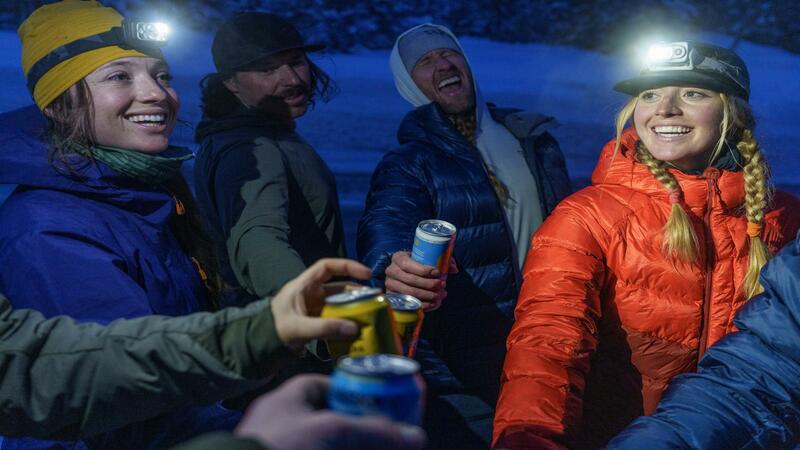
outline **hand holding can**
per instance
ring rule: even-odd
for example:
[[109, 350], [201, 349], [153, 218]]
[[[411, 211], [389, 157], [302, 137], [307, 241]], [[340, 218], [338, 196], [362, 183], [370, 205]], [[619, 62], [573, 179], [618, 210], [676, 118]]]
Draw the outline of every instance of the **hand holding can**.
[[372, 415], [383, 416], [394, 421], [403, 422], [414, 425], [420, 425], [422, 420], [425, 385], [420, 374], [420, 367], [417, 362], [409, 358], [393, 355], [378, 354], [362, 357], [349, 357], [341, 360], [332, 376], [328, 400], [328, 404], [331, 410], [348, 415], [359, 416]]
[[362, 287], [362, 288], [326, 297], [321, 317], [326, 318], [348, 319], [357, 323], [360, 329], [358, 336], [352, 340], [332, 340], [327, 342], [329, 351], [332, 357], [351, 356], [359, 356], [379, 353], [402, 354], [402, 348], [396, 330], [393, 316], [390, 308], [388, 299], [382, 295], [382, 291], [377, 288]]
[[450, 223], [442, 220], [434, 219], [420, 221], [416, 230], [411, 256], [413, 260], [423, 264], [435, 267], [439, 270], [440, 276], [442, 280], [446, 279], [453, 251], [456, 237], [456, 227]]

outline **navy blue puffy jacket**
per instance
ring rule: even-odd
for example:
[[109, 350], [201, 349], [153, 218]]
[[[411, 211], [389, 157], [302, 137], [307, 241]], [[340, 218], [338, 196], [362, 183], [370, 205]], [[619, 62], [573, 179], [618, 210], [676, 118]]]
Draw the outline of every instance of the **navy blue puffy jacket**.
[[[398, 134], [401, 147], [386, 153], [373, 174], [364, 213], [359, 222], [357, 244], [359, 258], [373, 270], [375, 284], [381, 285], [392, 254], [401, 250], [410, 250], [418, 221], [435, 218], [452, 222], [458, 229], [454, 255], [460, 270], [459, 274], [449, 277], [447, 283], [448, 296], [440, 309], [426, 315], [419, 357], [422, 361], [424, 374], [430, 389], [472, 388], [488, 390], [491, 402], [495, 398], [505, 351], [505, 339], [513, 321], [513, 312], [520, 284], [520, 270], [512, 235], [502, 207], [491, 185], [478, 150], [461, 136], [438, 106], [433, 103], [418, 108], [407, 115], [401, 124]], [[521, 141], [529, 168], [537, 180], [544, 217], [571, 191], [563, 156], [555, 140], [545, 130], [556, 124], [552, 119], [516, 110], [491, 109], [493, 119], [509, 128]]]
[[800, 447], [800, 234], [794, 243], [786, 247], [762, 269], [761, 280], [766, 292], [747, 303], [739, 312], [734, 322], [740, 331], [725, 337], [709, 349], [699, 364], [699, 373], [676, 376], [653, 415], [637, 419], [609, 444], [608, 449], [791, 449]]

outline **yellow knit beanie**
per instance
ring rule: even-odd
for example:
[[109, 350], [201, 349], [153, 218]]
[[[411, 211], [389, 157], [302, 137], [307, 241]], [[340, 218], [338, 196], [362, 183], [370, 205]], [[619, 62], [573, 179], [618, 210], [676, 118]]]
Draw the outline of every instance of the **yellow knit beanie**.
[[[28, 79], [31, 70], [37, 62], [48, 56], [52, 52], [72, 42], [107, 31], [122, 24], [123, 18], [114, 8], [106, 7], [95, 1], [77, 0], [63, 0], [63, 1], [42, 6], [33, 12], [19, 27], [18, 34], [22, 44], [22, 54], [21, 61], [24, 74]], [[77, 54], [63, 61], [46, 71], [31, 88], [33, 97], [39, 108], [43, 110], [54, 100], [76, 83], [101, 66], [118, 58], [149, 56], [139, 51], [132, 49], [127, 50], [115, 45], [111, 45]]]

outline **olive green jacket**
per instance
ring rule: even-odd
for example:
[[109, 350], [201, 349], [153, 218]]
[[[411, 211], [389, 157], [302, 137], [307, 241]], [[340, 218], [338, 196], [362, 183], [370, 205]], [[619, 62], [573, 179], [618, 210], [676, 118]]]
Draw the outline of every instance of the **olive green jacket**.
[[282, 344], [276, 332], [268, 300], [255, 302], [243, 308], [228, 308], [216, 313], [200, 313], [179, 317], [152, 316], [129, 320], [118, 320], [106, 326], [89, 323], [78, 323], [65, 316], [46, 319], [34, 310], [14, 310], [6, 299], [0, 294], [0, 435], [68, 439], [93, 435], [156, 416], [184, 405], [209, 403], [240, 394], [263, 385], [282, 363], [292, 358], [294, 354]]
[[241, 108], [226, 116], [214, 119], [205, 119], [198, 125], [196, 138], [200, 144], [195, 163], [195, 189], [197, 198], [218, 247], [221, 274], [230, 286], [243, 288], [246, 292], [257, 297], [273, 295], [286, 283], [322, 257], [346, 257], [344, 230], [334, 175], [316, 151], [297, 134], [292, 127], [278, 122], [257, 110]]

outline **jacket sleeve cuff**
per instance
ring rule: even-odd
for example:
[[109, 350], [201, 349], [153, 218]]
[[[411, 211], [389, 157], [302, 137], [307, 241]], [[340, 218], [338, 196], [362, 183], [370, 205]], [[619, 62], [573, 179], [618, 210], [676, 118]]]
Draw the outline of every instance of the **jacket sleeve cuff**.
[[295, 357], [294, 353], [282, 343], [275, 328], [274, 321], [268, 299], [252, 303], [243, 309], [232, 308], [226, 320], [222, 321], [218, 327], [198, 337], [197, 342], [229, 368], [247, 379], [263, 379], [275, 374], [276, 370]]

